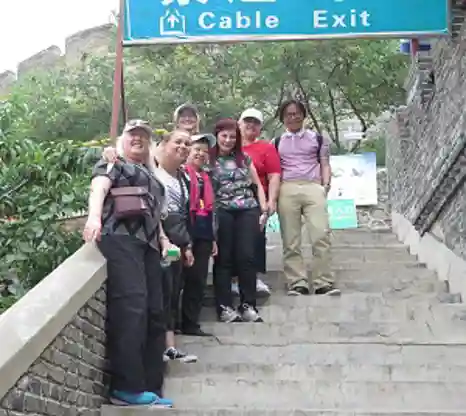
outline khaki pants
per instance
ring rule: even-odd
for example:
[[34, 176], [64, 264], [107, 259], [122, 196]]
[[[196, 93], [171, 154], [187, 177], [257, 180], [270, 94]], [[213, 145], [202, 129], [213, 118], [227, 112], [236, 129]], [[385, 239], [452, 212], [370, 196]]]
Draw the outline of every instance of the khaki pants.
[[[282, 183], [280, 190], [278, 205], [278, 212], [280, 220], [283, 251], [284, 272], [290, 288], [298, 286], [316, 290], [333, 284], [333, 275], [331, 269], [331, 256], [330, 251], [331, 245], [325, 189], [319, 184], [308, 181], [290, 181]], [[313, 258], [312, 277], [308, 282], [307, 268], [302, 255], [302, 231], [303, 223], [302, 218], [307, 229], [312, 245]]]

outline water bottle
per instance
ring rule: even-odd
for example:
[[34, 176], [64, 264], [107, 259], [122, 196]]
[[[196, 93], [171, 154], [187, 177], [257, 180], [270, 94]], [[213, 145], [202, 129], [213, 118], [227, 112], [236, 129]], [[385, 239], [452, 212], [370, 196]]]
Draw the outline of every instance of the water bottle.
[[169, 249], [168, 248], [167, 255], [163, 258], [161, 260], [161, 264], [162, 268], [166, 268], [170, 267], [171, 263], [180, 259], [181, 255], [181, 250], [177, 247], [173, 247]]

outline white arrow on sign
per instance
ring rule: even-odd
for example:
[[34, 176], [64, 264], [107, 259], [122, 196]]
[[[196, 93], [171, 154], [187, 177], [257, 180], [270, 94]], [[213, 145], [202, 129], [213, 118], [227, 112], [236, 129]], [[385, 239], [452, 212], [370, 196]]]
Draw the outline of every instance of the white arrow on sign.
[[170, 25], [172, 29], [174, 28], [176, 23], [179, 23], [179, 18], [174, 15], [173, 14], [169, 16], [167, 20]]

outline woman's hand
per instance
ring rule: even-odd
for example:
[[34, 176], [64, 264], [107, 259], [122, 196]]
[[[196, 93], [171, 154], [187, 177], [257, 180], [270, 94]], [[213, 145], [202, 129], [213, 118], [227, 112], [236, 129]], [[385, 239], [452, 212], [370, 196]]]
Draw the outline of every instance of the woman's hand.
[[260, 217], [259, 220], [260, 227], [261, 231], [265, 228], [266, 224], [267, 224], [268, 216], [267, 212], [263, 212]]
[[161, 255], [162, 259], [167, 257], [168, 253], [169, 250], [174, 249], [178, 249], [178, 247], [171, 243], [169, 239], [166, 237], [162, 238], [161, 238], [160, 242], [161, 248]]
[[188, 249], [185, 249], [183, 254], [184, 260], [184, 265], [188, 267], [191, 267], [194, 263], [195, 259], [191, 248], [186, 248]]
[[83, 231], [83, 238], [85, 242], [99, 241], [101, 237], [101, 232], [102, 226], [100, 217], [89, 216], [87, 220]]
[[271, 216], [276, 213], [277, 207], [277, 202], [274, 200], [269, 200], [268, 203], [268, 215]]
[[212, 257], [216, 257], [218, 254], [218, 246], [216, 242], [217, 241], [214, 241], [212, 246], [212, 250], [211, 255]]
[[117, 161], [118, 157], [117, 151], [116, 148], [112, 147], [107, 147], [103, 150], [102, 154], [102, 158], [107, 162], [110, 163], [114, 163]]

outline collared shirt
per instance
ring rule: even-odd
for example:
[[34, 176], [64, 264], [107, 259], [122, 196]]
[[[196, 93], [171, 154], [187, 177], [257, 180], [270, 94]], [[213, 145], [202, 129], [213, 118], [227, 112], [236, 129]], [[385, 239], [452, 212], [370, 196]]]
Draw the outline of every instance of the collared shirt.
[[[317, 153], [319, 145], [316, 132], [307, 129], [294, 133], [287, 131], [281, 137], [278, 149], [281, 163], [283, 181], [297, 180], [321, 182], [321, 172], [319, 160]], [[320, 161], [329, 160], [329, 143], [324, 138], [320, 151]]]

